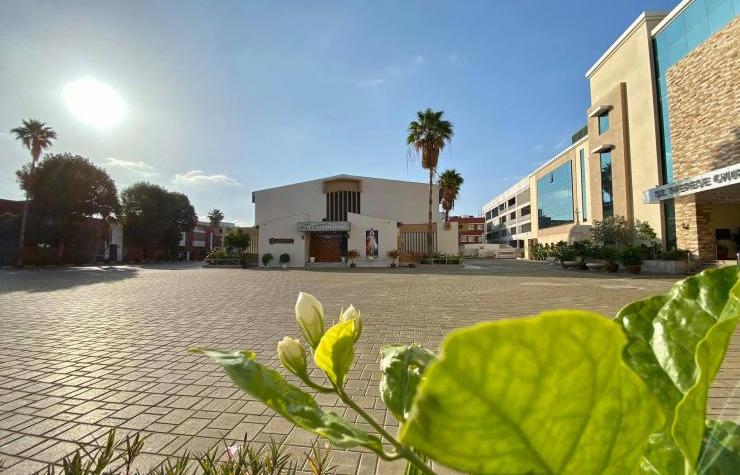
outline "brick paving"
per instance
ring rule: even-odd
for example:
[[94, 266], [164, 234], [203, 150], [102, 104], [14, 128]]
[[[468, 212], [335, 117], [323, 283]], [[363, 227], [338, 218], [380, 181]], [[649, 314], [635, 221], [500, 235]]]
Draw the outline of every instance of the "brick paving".
[[[330, 318], [339, 314], [340, 308], [353, 302], [362, 312], [365, 324], [356, 362], [346, 386], [358, 403], [395, 431], [395, 420], [385, 411], [378, 392], [377, 354], [382, 344], [415, 342], [436, 350], [443, 336], [452, 329], [481, 321], [530, 314], [553, 308], [582, 308], [613, 314], [628, 301], [667, 290], [674, 280], [666, 278], [637, 278], [561, 270], [533, 262], [481, 262], [482, 268], [450, 271], [369, 269], [279, 270], [204, 269], [192, 266], [168, 266], [0, 271], [0, 460], [4, 460], [7, 473], [31, 473], [75, 451], [77, 441], [89, 444], [99, 442], [111, 428], [118, 428], [119, 436], [138, 431], [149, 436], [138, 465], [142, 469], [156, 465], [169, 456], [206, 450], [223, 442], [238, 444], [245, 435], [256, 442], [281, 441], [296, 453], [306, 452], [315, 439], [237, 390], [217, 366], [186, 349], [197, 346], [254, 350], [262, 362], [276, 367], [275, 343], [285, 334], [297, 336], [292, 306], [299, 291], [308, 291], [321, 299]], [[709, 413], [727, 418], [740, 416], [740, 395], [731, 393], [740, 379], [740, 339], [737, 334], [710, 396]], [[401, 473], [403, 464], [379, 462], [373, 454], [356, 450], [334, 450], [334, 462], [344, 474]], [[335, 396], [318, 395], [319, 403], [357, 422], [356, 414], [342, 407]]]

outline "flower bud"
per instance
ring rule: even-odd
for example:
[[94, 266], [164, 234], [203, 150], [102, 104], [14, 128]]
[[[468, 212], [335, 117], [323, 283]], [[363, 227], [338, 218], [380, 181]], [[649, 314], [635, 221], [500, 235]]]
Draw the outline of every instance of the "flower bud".
[[352, 305], [342, 312], [340, 316], [340, 324], [349, 321], [354, 321], [354, 341], [356, 342], [359, 338], [361, 334], [362, 330], [362, 324], [361, 313]]
[[296, 339], [286, 336], [278, 343], [277, 349], [279, 360], [285, 368], [295, 375], [301, 376], [306, 374], [307, 364], [305, 350], [302, 344]]
[[295, 307], [296, 319], [299, 327], [304, 337], [310, 346], [315, 349], [318, 345], [324, 332], [324, 318], [323, 306], [316, 298], [309, 294], [301, 292], [297, 300]]

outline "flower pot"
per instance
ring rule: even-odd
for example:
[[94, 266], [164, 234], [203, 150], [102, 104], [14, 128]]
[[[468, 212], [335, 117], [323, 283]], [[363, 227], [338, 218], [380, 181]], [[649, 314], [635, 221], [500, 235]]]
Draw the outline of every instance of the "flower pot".
[[619, 268], [619, 265], [616, 263], [608, 263], [607, 262], [606, 267], [607, 272], [615, 273], [618, 272]]
[[391, 263], [390, 266], [391, 268], [395, 268], [397, 267], [396, 263]]
[[561, 265], [564, 269], [579, 268], [582, 264], [578, 261], [562, 261]]
[[287, 269], [287, 263], [282, 263], [281, 266], [283, 269]]
[[588, 270], [605, 270], [607, 266], [607, 264], [602, 262], [593, 262], [589, 263], [585, 263]]
[[310, 263], [315, 263], [315, 259], [317, 258], [313, 257], [309, 257]]
[[356, 264], [354, 263], [350, 263], [350, 268], [355, 268], [356, 266]]
[[641, 269], [641, 265], [639, 264], [634, 264], [632, 265], [626, 265], [624, 266], [627, 272], [631, 274], [635, 274], [636, 275], [640, 273]]

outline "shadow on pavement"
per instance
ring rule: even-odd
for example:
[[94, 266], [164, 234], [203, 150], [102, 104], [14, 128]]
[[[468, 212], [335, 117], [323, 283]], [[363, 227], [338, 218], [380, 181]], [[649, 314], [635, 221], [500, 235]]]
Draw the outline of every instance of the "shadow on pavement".
[[14, 269], [0, 271], [0, 295], [16, 292], [45, 292], [71, 288], [93, 284], [114, 282], [136, 276], [139, 271], [136, 267], [122, 266], [101, 266], [99, 267], [50, 268], [26, 269]]

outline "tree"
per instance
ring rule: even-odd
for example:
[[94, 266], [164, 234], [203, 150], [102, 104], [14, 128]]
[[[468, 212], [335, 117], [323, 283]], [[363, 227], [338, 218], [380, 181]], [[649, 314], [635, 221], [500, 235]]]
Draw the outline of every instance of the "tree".
[[429, 171], [428, 227], [427, 242], [427, 251], [430, 255], [433, 250], [433, 226], [432, 222], [433, 196], [433, 179], [437, 169], [440, 152], [451, 140], [454, 134], [452, 122], [442, 119], [444, 111], [433, 111], [430, 107], [425, 110], [417, 112], [417, 119], [409, 123], [408, 130], [407, 144], [415, 154], [421, 154], [421, 164], [423, 168]]
[[[34, 119], [22, 120], [22, 126], [14, 128], [10, 131], [31, 153], [32, 160], [30, 166], [29, 172], [33, 173], [34, 169], [42, 151], [48, 148], [52, 145], [52, 141], [56, 139], [56, 132], [44, 123]], [[23, 250], [25, 246], [25, 235], [28, 210], [28, 195], [26, 195], [20, 227], [19, 233], [18, 252], [16, 265], [23, 266]]]
[[220, 231], [220, 225], [224, 218], [223, 213], [218, 209], [213, 208], [208, 214], [209, 221], [211, 226], [212, 230], [210, 241], [210, 248], [213, 248], [213, 234]]
[[240, 228], [235, 228], [227, 233], [224, 239], [224, 246], [229, 252], [233, 249], [245, 250], [249, 247], [250, 243], [250, 235]]
[[20, 184], [34, 206], [35, 213], [44, 218], [53, 220], [56, 232], [54, 238], [58, 248], [58, 258], [63, 261], [65, 245], [80, 241], [79, 225], [87, 218], [99, 215], [105, 218], [118, 213], [120, 207], [115, 184], [105, 170], [94, 165], [85, 157], [65, 153], [47, 155], [37, 168], [28, 164], [16, 172]]
[[122, 206], [122, 212], [125, 232], [130, 240], [141, 247], [145, 258], [149, 257], [150, 251], [154, 249], [165, 249], [170, 255], [180, 242], [182, 233], [192, 230], [197, 222], [197, 216], [186, 195], [175, 192], [170, 192], [158, 185], [142, 182], [138, 182], [125, 189], [121, 194]]
[[442, 198], [442, 206], [445, 212], [445, 222], [449, 223], [449, 211], [454, 208], [455, 202], [459, 195], [460, 190], [464, 180], [460, 174], [454, 169], [449, 169], [440, 174], [439, 181], [440, 190]]

